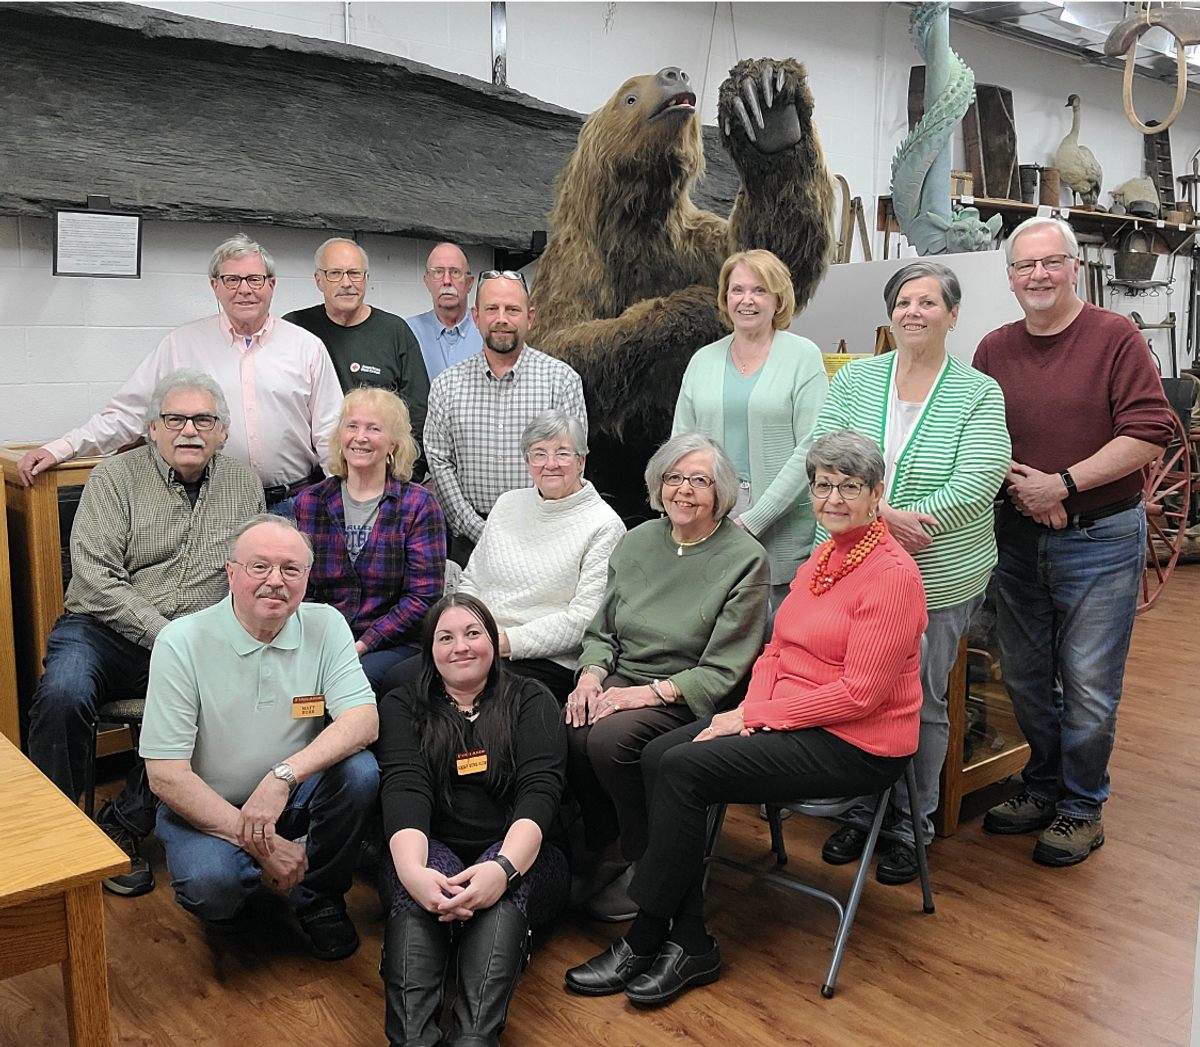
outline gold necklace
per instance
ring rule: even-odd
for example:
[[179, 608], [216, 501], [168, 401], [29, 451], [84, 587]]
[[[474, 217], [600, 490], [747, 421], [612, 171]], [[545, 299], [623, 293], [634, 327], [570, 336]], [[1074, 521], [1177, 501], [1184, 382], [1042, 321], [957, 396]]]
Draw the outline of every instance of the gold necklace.
[[672, 536], [672, 541], [675, 541], [677, 545], [677, 556], [681, 557], [685, 547], [692, 547], [702, 543], [714, 535], [722, 523], [719, 520], [713, 530], [703, 537], [694, 541], [683, 541], [676, 539]]

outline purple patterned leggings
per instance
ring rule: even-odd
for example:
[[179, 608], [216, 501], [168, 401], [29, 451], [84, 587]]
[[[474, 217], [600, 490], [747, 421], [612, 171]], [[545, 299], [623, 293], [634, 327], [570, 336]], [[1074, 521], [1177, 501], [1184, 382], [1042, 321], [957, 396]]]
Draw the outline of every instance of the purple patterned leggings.
[[[531, 927], [537, 928], [552, 922], [565, 908], [570, 882], [570, 872], [566, 857], [555, 845], [543, 842], [537, 858], [516, 889], [509, 896], [517, 907], [528, 919]], [[429, 839], [427, 866], [449, 877], [462, 872], [466, 865], [448, 846], [434, 839]], [[391, 901], [391, 916], [422, 908], [410, 895], [398, 879], [393, 862], [389, 859], [385, 862]], [[494, 858], [502, 848], [499, 841], [485, 850], [473, 864]]]

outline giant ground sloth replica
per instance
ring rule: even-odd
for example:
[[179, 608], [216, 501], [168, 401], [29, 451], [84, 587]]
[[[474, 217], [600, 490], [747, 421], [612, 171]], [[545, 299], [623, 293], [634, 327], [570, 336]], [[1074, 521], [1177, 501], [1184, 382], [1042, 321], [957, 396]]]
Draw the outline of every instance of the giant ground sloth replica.
[[696, 208], [689, 191], [704, 169], [701, 127], [687, 75], [674, 67], [631, 79], [582, 126], [577, 146], [560, 174], [550, 222], [551, 240], [538, 268], [533, 294], [535, 321], [529, 343], [568, 362], [582, 377], [589, 409], [589, 477], [626, 518], [646, 515], [642, 472], [650, 454], [668, 435], [685, 365], [698, 348], [728, 333], [716, 306], [719, 267], [732, 251], [751, 248], [769, 248], [791, 268], [799, 309], [806, 304], [825, 272], [833, 244], [834, 193], [812, 121], [813, 103], [803, 67], [794, 61], [761, 59], [740, 61], [720, 88], [718, 110], [721, 134], [743, 182], [728, 220]]

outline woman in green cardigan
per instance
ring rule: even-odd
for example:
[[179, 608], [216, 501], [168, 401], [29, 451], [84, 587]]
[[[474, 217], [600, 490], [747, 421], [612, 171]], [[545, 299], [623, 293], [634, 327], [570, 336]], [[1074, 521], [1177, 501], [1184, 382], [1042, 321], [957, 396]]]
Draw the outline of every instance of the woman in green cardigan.
[[[813, 435], [850, 427], [873, 439], [883, 451], [886, 469], [881, 515], [891, 533], [916, 561], [925, 587], [929, 622], [921, 644], [922, 707], [919, 745], [915, 760], [918, 813], [927, 844], [933, 837], [932, 815], [938, 803], [940, 773], [948, 744], [947, 681], [961, 636], [982, 599], [997, 557], [993, 526], [993, 501], [1005, 477], [1011, 453], [1002, 392], [996, 382], [946, 353], [946, 338], [958, 319], [961, 290], [954, 272], [939, 263], [919, 261], [900, 268], [887, 283], [883, 293], [897, 347], [894, 353], [852, 362], [836, 373]], [[849, 814], [846, 824], [827, 839], [822, 857], [833, 865], [859, 858], [873, 811], [863, 807]], [[915, 850], [905, 839], [896, 839], [881, 854], [876, 874], [882, 883], [906, 883], [917, 875]], [[900, 813], [897, 835], [911, 833], [910, 800], [903, 782], [891, 794]]]
[[675, 410], [673, 434], [698, 430], [722, 445], [737, 470], [741, 491], [730, 518], [764, 544], [770, 564], [772, 610], [782, 601], [798, 568], [811, 551], [815, 526], [804, 460], [812, 440], [812, 429], [826, 396], [827, 383], [820, 351], [814, 343], [786, 331], [795, 311], [795, 297], [789, 268], [769, 250], [736, 252], [722, 264], [717, 306], [734, 333], [697, 350], [687, 367]]

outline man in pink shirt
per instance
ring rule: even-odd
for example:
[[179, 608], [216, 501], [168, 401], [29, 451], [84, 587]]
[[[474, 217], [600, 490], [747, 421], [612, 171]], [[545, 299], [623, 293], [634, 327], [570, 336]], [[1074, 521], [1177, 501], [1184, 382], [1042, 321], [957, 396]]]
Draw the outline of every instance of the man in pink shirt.
[[240, 233], [217, 246], [209, 263], [209, 279], [220, 308], [216, 314], [173, 330], [139, 366], [109, 404], [80, 427], [25, 455], [18, 466], [27, 486], [46, 468], [78, 455], [111, 454], [139, 439], [151, 394], [161, 377], [182, 367], [209, 373], [226, 392], [232, 416], [225, 453], [248, 464], [262, 481], [269, 509], [284, 511], [297, 490], [320, 477], [320, 463], [327, 458], [329, 440], [337, 424], [343, 394], [334, 369], [321, 340], [297, 326], [269, 314], [276, 282], [273, 260], [266, 250]]

